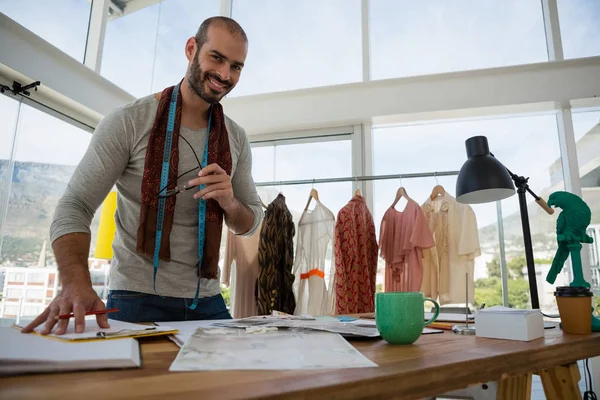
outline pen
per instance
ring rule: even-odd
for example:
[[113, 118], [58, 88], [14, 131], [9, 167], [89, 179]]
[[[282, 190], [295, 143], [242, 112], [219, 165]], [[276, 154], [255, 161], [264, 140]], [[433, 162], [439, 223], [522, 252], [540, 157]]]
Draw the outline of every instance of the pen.
[[450, 324], [432, 323], [427, 326], [427, 328], [433, 329], [450, 330], [451, 330], [454, 325]]
[[[119, 309], [117, 308], [113, 308], [109, 309], [94, 311], [90, 311], [85, 313], [86, 317], [88, 315], [97, 315], [115, 312], [119, 311]], [[74, 318], [74, 314], [72, 312], [71, 314], [67, 314], [55, 316], [55, 320]]]

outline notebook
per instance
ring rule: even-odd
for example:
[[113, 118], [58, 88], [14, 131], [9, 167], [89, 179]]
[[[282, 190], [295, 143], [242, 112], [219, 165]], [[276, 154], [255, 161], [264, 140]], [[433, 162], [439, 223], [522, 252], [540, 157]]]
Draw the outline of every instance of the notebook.
[[141, 367], [140, 349], [137, 340], [130, 338], [116, 340], [73, 342], [66, 342], [48, 339], [36, 334], [23, 334], [19, 329], [10, 327], [0, 327], [0, 375], [13, 375], [26, 373], [57, 372], [84, 370], [135, 368]]
[[[65, 333], [61, 335], [57, 335], [54, 333], [56, 329], [45, 337], [66, 341], [71, 341], [117, 339], [128, 337], [132, 337], [136, 338], [141, 337], [161, 335], [168, 335], [177, 333], [177, 329], [167, 326], [161, 326], [137, 324], [121, 321], [109, 319], [110, 328], [105, 329], [98, 326], [95, 318], [86, 319], [84, 332], [80, 333], [75, 333], [75, 324], [74, 319], [70, 319], [68, 327]], [[41, 325], [34, 330], [37, 334], [43, 330], [44, 325]]]

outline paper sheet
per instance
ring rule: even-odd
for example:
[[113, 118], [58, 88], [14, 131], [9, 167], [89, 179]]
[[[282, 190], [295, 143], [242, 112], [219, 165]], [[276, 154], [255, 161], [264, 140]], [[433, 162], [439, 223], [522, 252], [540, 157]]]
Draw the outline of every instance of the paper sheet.
[[[216, 326], [242, 328], [246, 328], [252, 326], [259, 326], [285, 328], [296, 330], [304, 329], [330, 332], [337, 333], [346, 337], [365, 337], [374, 338], [381, 337], [377, 329], [375, 320], [362, 319], [346, 322], [340, 322], [334, 318], [326, 319], [317, 318], [316, 320], [283, 320], [271, 317], [260, 317], [252, 317], [236, 320], [220, 321], [214, 324]], [[436, 329], [424, 328], [423, 334], [443, 333], [442, 330]]]
[[181, 349], [171, 366], [169, 371], [218, 370], [275, 370], [375, 367], [378, 366], [364, 356], [338, 334], [328, 332], [283, 330], [254, 334], [241, 329], [223, 328], [197, 328], [190, 338]]
[[162, 327], [165, 326], [170, 327], [179, 331], [173, 335], [169, 335], [169, 339], [171, 340], [180, 347], [187, 341], [198, 327], [210, 327], [216, 322], [222, 322], [233, 321], [230, 319], [225, 320], [213, 320], [191, 321], [178, 321], [158, 322], [155, 324]]
[[370, 337], [375, 338], [380, 336], [376, 326], [361, 326], [349, 323], [345, 323], [334, 320], [330, 321], [326, 320], [307, 320], [279, 319], [271, 317], [264, 317], [260, 316], [246, 318], [224, 322], [218, 322], [214, 324], [216, 326], [238, 328], [244, 328], [252, 326], [259, 326], [285, 328], [296, 330], [300, 330], [304, 329], [331, 332], [347, 336]]
[[[73, 318], [70, 319], [68, 327], [65, 333], [61, 335], [56, 335], [56, 326], [50, 334], [46, 335], [53, 338], [67, 341], [80, 340], [103, 339], [122, 337], [127, 337], [153, 335], [176, 331], [171, 326], [159, 326], [135, 324], [116, 320], [109, 319], [110, 328], [107, 329], [101, 328], [97, 325], [95, 317], [91, 318], [86, 317], [84, 333], [75, 333], [75, 322]], [[34, 329], [36, 333], [40, 333], [44, 328], [43, 324]]]
[[[465, 323], [466, 314], [450, 313], [440, 313], [438, 317], [435, 322], [450, 322], [461, 323], [459, 322]], [[429, 313], [425, 312], [425, 321], [426, 321], [433, 317], [434, 313]], [[468, 321], [473, 323], [474, 319], [474, 314], [468, 314]]]
[[[375, 320], [367, 319], [358, 319], [346, 323], [346, 324], [350, 324], [358, 326], [369, 327], [376, 327], [376, 322]], [[428, 334], [443, 333], [444, 331], [440, 329], [424, 328], [422, 334]]]

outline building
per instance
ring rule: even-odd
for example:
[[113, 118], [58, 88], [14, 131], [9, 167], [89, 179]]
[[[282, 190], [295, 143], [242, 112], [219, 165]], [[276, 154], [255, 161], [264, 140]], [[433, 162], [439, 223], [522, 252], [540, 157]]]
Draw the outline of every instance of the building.
[[[61, 289], [58, 277], [57, 267], [31, 267], [27, 268], [17, 267], [5, 268], [6, 277], [3, 287], [3, 297], [0, 303], [0, 318], [16, 318], [37, 316], [48, 306]], [[102, 300], [106, 301], [108, 293], [108, 277], [110, 266], [109, 261], [97, 259], [90, 259], [89, 264], [92, 283], [94, 289]]]
[[6, 276], [3, 288], [3, 297], [0, 306], [0, 317], [9, 318], [14, 318], [26, 316], [34, 316], [40, 314], [56, 295], [58, 290], [58, 285], [57, 272], [56, 268], [30, 268], [10, 267], [6, 269]]

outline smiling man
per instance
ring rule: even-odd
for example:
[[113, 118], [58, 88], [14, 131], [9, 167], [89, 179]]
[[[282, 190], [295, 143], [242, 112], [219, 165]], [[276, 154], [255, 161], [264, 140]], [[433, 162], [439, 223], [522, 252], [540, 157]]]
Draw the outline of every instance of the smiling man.
[[[185, 54], [188, 60], [187, 73], [180, 83], [121, 107], [108, 115], [97, 126], [89, 147], [58, 204], [51, 227], [51, 238], [63, 289], [45, 311], [22, 331], [27, 332], [44, 323], [43, 333], [48, 333], [56, 326], [56, 333], [63, 334], [69, 320], [57, 319], [58, 315], [73, 313], [77, 332], [84, 330], [84, 312], [105, 309], [104, 304], [92, 288], [88, 266], [91, 221], [100, 204], [115, 184], [118, 191], [116, 218], [117, 231], [113, 244], [114, 255], [110, 275], [108, 307], [120, 309], [108, 317], [131, 322], [140, 322], [231, 318], [220, 293], [218, 259], [224, 221], [228, 229], [239, 235], [253, 235], [261, 222], [262, 210], [251, 172], [251, 150], [244, 130], [224, 114], [220, 102], [238, 83], [248, 50], [248, 42], [245, 32], [233, 19], [215, 16], [203, 22], [196, 35], [185, 43]], [[98, 315], [98, 326], [107, 327], [107, 315]]]

